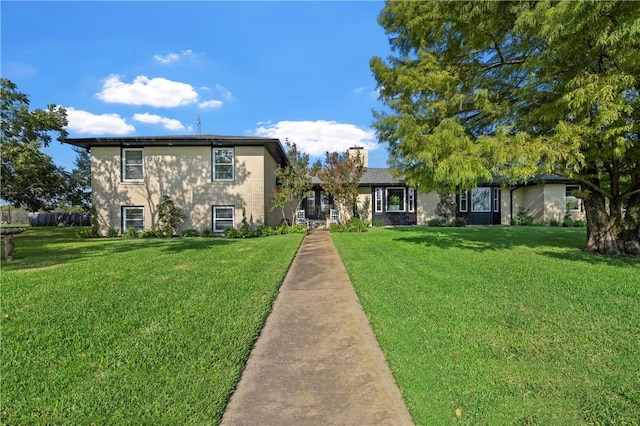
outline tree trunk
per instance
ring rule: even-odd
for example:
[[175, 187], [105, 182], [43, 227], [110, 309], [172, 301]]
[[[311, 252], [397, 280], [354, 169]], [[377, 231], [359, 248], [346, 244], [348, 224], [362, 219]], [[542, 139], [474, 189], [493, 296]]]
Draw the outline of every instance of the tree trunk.
[[640, 194], [634, 194], [629, 198], [624, 218], [624, 229], [621, 236], [624, 246], [624, 250], [625, 254], [640, 257]]
[[609, 255], [620, 255], [621, 251], [617, 239], [620, 230], [613, 217], [607, 212], [605, 199], [600, 193], [592, 192], [583, 200], [584, 204], [587, 221], [587, 242], [585, 251]]

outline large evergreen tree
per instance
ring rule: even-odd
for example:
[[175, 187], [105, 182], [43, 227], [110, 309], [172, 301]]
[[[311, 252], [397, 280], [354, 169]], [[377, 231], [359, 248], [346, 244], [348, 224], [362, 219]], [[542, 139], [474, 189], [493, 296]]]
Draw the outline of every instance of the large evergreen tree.
[[42, 146], [48, 146], [52, 139], [52, 134], [57, 133], [59, 138], [65, 137], [67, 133], [64, 129], [67, 124], [66, 111], [61, 107], [52, 104], [45, 109], [29, 110], [29, 99], [26, 95], [17, 91], [17, 86], [9, 80], [0, 78], [1, 156], [1, 197], [16, 207], [26, 207], [29, 211], [49, 210], [55, 207], [66, 195], [67, 179], [65, 172], [54, 164], [52, 158], [41, 151]]
[[380, 15], [379, 21], [389, 35], [394, 55], [385, 60], [376, 57], [371, 60], [371, 66], [379, 85], [381, 98], [390, 109], [375, 113], [375, 126], [380, 140], [388, 144], [392, 165], [405, 176], [410, 185], [431, 190], [445, 186], [455, 189], [469, 188], [484, 179], [500, 175], [513, 183], [544, 173], [554, 173], [580, 182], [588, 223], [587, 250], [608, 254], [640, 254], [640, 2], [624, 1], [562, 1], [493, 2], [428, 1], [424, 2], [389, 1]]

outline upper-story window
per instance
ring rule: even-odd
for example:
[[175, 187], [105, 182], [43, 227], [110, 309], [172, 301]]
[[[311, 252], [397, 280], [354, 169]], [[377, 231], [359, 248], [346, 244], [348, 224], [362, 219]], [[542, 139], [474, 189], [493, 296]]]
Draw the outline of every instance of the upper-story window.
[[233, 181], [234, 158], [235, 156], [232, 148], [213, 148], [213, 180], [229, 181]]
[[144, 180], [144, 170], [143, 149], [122, 149], [122, 175], [123, 181], [140, 182]]

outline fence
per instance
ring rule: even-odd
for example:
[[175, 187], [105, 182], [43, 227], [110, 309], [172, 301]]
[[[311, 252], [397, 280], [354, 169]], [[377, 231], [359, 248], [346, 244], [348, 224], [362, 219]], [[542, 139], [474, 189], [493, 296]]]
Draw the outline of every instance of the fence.
[[91, 226], [91, 218], [90, 214], [62, 212], [37, 212], [35, 213], [29, 213], [28, 216], [29, 226]]

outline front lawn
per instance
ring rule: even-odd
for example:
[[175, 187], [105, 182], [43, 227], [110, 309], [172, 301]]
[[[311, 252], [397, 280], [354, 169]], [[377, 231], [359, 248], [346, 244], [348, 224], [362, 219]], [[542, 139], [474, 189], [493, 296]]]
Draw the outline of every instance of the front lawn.
[[558, 425], [595, 424], [638, 425], [640, 417], [640, 259], [608, 258], [580, 252], [585, 240], [585, 228], [499, 227], [469, 227], [465, 228], [424, 228], [374, 229], [364, 234], [331, 234], [416, 423], [422, 425], [448, 424], [491, 425]]
[[1, 315], [2, 351], [0, 371], [2, 379], [1, 424], [216, 424], [239, 377], [252, 345], [260, 330], [303, 236], [294, 234], [247, 240], [202, 238], [144, 239], [137, 240], [117, 239], [80, 240], [73, 237], [78, 228], [29, 228], [26, 232], [15, 236], [14, 262], [2, 262], [2, 296]]

